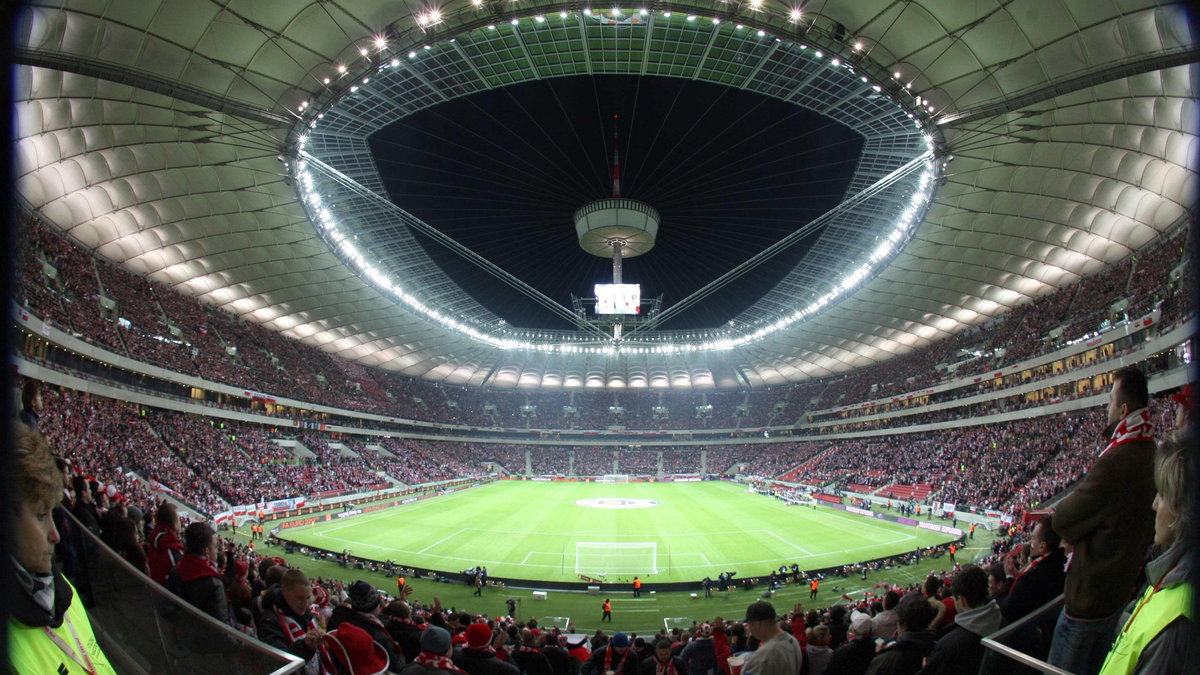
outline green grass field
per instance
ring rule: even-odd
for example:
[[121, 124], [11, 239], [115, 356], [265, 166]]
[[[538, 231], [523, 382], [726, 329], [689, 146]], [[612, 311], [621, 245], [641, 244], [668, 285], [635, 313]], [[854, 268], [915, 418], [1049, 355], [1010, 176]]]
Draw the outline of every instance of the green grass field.
[[[577, 581], [579, 571], [620, 583], [639, 575], [651, 590], [654, 582], [691, 581], [735, 569], [740, 577], [764, 575], [781, 564], [798, 563], [802, 569], [813, 569], [887, 556], [946, 541], [948, 537], [917, 528], [874, 520], [832, 509], [792, 506], [771, 497], [746, 493], [743, 486], [725, 482], [604, 484], [503, 481], [407, 505], [286, 531], [283, 536], [303, 544], [331, 550], [350, 549], [353, 554], [379, 560], [390, 559], [413, 566], [453, 572], [484, 564], [493, 578]], [[633, 500], [648, 500], [645, 507], [631, 508]], [[578, 504], [582, 500], [600, 500], [589, 505]]]

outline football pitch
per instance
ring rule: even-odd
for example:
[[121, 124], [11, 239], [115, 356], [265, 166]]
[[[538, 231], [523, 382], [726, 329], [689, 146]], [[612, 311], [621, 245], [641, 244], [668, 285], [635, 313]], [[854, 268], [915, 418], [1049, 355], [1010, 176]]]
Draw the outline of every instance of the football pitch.
[[772, 497], [747, 493], [744, 486], [728, 482], [603, 484], [599, 483], [502, 481], [400, 506], [284, 531], [283, 537], [307, 545], [334, 551], [349, 549], [353, 555], [423, 568], [456, 572], [479, 565], [487, 566], [491, 578], [578, 582], [581, 574], [615, 583], [631, 581], [635, 574], [648, 583], [691, 581], [733, 570], [741, 577], [764, 575], [783, 564], [815, 569], [897, 554], [950, 540], [950, 536], [823, 507], [790, 506]]

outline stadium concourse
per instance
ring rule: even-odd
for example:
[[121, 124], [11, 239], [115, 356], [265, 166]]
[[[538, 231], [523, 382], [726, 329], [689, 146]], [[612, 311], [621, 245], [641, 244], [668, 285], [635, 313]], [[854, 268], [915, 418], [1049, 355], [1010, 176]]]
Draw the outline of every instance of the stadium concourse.
[[[1192, 552], [1185, 532], [1194, 348], [1197, 39], [1185, 3], [1051, 0], [782, 3], [685, 1], [598, 9], [571, 2], [460, 0], [418, 8], [363, 0], [205, 3], [56, 0], [23, 6], [13, 27], [15, 147], [11, 383], [20, 400], [11, 470], [14, 530], [8, 652], [18, 672], [466, 672], [470, 675], [739, 674], [725, 657], [748, 651], [745, 674], [925, 673], [973, 672], [998, 653], [980, 642], [989, 633], [1028, 659], [1078, 673], [1103, 672], [1188, 672], [1198, 643], [1184, 597]], [[686, 483], [714, 480], [854, 518], [904, 517], [904, 525], [945, 533], [950, 543], [811, 570], [787, 558], [728, 576], [679, 580], [683, 592], [634, 594], [627, 582], [600, 578], [611, 552], [576, 548], [590, 559], [574, 593], [507, 588], [483, 570], [465, 571], [286, 545], [275, 536], [289, 528], [412, 505], [495, 480]], [[633, 81], [642, 106], [629, 126], [627, 191], [662, 197], [657, 251], [630, 261], [627, 275], [646, 274], [645, 315], [595, 318], [575, 296], [593, 280], [562, 277], [588, 268], [533, 222], [571, 200], [573, 176], [594, 174], [578, 124], [579, 163], [552, 164], [571, 144], [540, 145], [569, 114], [557, 91], [577, 80], [594, 93], [598, 120], [620, 103], [600, 97]], [[386, 140], [399, 123], [424, 132], [441, 162], [421, 165], [419, 142]], [[756, 110], [807, 116], [788, 126], [748, 116]], [[1092, 512], [1118, 523], [1118, 534], [1087, 529]], [[613, 605], [613, 636], [599, 632], [601, 602]], [[782, 127], [816, 130], [759, 147]], [[628, 539], [631, 555], [657, 557], [655, 545]], [[811, 213], [770, 193], [828, 205]], [[1137, 594], [1139, 610], [1125, 627], [1120, 609]], [[807, 135], [824, 138], [766, 162]], [[495, 241], [519, 252], [471, 253]], [[1076, 553], [1066, 578], [1060, 542]], [[713, 153], [672, 156], [671, 144]], [[692, 287], [666, 283], [696, 273]]]

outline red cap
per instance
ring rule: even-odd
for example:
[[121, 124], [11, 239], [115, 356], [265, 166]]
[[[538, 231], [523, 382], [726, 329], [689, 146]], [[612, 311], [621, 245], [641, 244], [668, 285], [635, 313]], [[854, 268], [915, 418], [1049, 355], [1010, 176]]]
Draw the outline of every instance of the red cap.
[[492, 637], [492, 630], [484, 623], [474, 623], [469, 625], [466, 631], [467, 645], [472, 648], [482, 648], [487, 646], [491, 643]]

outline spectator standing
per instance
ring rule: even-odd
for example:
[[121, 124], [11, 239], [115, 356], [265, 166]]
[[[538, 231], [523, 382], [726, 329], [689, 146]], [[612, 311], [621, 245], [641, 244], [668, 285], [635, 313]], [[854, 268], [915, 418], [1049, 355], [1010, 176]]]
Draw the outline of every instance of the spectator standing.
[[716, 675], [717, 663], [713, 626], [707, 622], [700, 625], [694, 639], [683, 648], [680, 657], [686, 669], [686, 675]]
[[317, 650], [320, 644], [322, 632], [318, 624], [316, 615], [311, 611], [312, 591], [309, 581], [301, 570], [289, 569], [284, 573], [280, 582], [267, 590], [262, 597], [260, 613], [254, 618], [259, 639], [272, 646], [292, 654], [306, 661], [316, 658]]
[[898, 635], [894, 641], [883, 648], [872, 660], [865, 675], [912, 675], [920, 670], [924, 660], [933, 649], [935, 638], [933, 632], [927, 629], [936, 616], [936, 611], [925, 598], [915, 595], [902, 601], [897, 608]]
[[997, 603], [987, 600], [987, 574], [979, 566], [967, 565], [954, 576], [951, 582], [951, 593], [957, 609], [955, 621], [951, 628], [938, 639], [921, 675], [947, 675], [978, 672], [985, 653], [980, 640], [1000, 628], [1003, 618]]
[[421, 650], [413, 662], [409, 664], [401, 671], [401, 675], [441, 675], [445, 672], [461, 675], [462, 671], [455, 665], [452, 659], [453, 647], [450, 634], [446, 629], [433, 625], [427, 625], [422, 631], [420, 642]]
[[520, 642], [518, 647], [510, 653], [510, 659], [523, 675], [554, 675], [549, 658], [537, 646], [537, 635], [529, 627], [519, 630], [518, 637]]
[[54, 548], [60, 539], [51, 514], [60, 497], [60, 477], [48, 446], [39, 433], [27, 432], [17, 439], [11, 452], [12, 519], [12, 555], [7, 564], [11, 572], [5, 585], [8, 614], [8, 660], [15, 673], [26, 673], [115, 675], [115, 671], [97, 642], [85, 609], [71, 584], [54, 565]]
[[362, 630], [374, 640], [384, 652], [391, 668], [398, 671], [404, 662], [399, 649], [381, 619], [381, 609], [382, 599], [378, 590], [368, 582], [357, 581], [348, 588], [347, 603], [338, 605], [333, 608], [326, 625], [327, 630], [336, 630], [344, 624], [351, 624]]
[[184, 533], [185, 552], [178, 564], [168, 572], [168, 586], [171, 590], [198, 609], [224, 623], [229, 623], [230, 616], [226, 593], [216, 561], [218, 543], [212, 528], [202, 521], [189, 524]]
[[872, 619], [867, 614], [860, 612], [852, 613], [848, 642], [834, 650], [825, 672], [831, 675], [863, 675], [866, 671], [875, 655], [875, 643], [873, 637], [874, 624]]
[[389, 633], [400, 649], [406, 662], [411, 664], [420, 652], [421, 648], [422, 629], [412, 620], [412, 609], [405, 600], [394, 600], [384, 611], [384, 619]]
[[164, 501], [155, 512], [155, 528], [151, 531], [147, 544], [147, 554], [150, 577], [159, 584], [166, 585], [168, 573], [178, 562], [183, 555], [183, 544], [178, 535], [180, 526], [179, 518], [174, 505]]
[[472, 623], [466, 629], [467, 643], [453, 657], [454, 664], [469, 675], [520, 675], [519, 669], [512, 664], [500, 659], [492, 645], [494, 635], [492, 630], [486, 623]]
[[610, 673], [617, 673], [623, 675], [637, 675], [640, 666], [633, 651], [630, 647], [630, 639], [624, 632], [618, 632], [612, 638], [608, 644], [594, 651], [582, 668], [582, 675], [606, 675]]
[[1194, 612], [1192, 575], [1195, 563], [1191, 527], [1196, 490], [1189, 474], [1191, 446], [1169, 441], [1161, 450], [1155, 473], [1157, 492], [1154, 502], [1155, 515], [1154, 544], [1168, 548], [1146, 565], [1147, 586], [1118, 635], [1102, 667], [1101, 675], [1112, 675], [1197, 672], [1200, 661], [1200, 646]]
[[743, 669], [743, 675], [798, 675], [806, 665], [804, 651], [796, 638], [781, 629], [775, 609], [772, 604], [763, 600], [748, 605], [745, 620], [751, 633], [760, 643], [758, 649], [746, 657]]
[[830, 647], [831, 636], [829, 627], [823, 623], [810, 628], [808, 636], [808, 643], [805, 649], [805, 653], [809, 664], [809, 675], [824, 675], [833, 653]]
[[896, 609], [900, 602], [901, 596], [896, 590], [888, 590], [883, 597], [883, 611], [873, 617], [872, 637], [889, 642], [896, 638], [897, 620]]
[[1056, 625], [1048, 660], [1053, 665], [1081, 675], [1092, 675], [1099, 669], [1119, 621], [1121, 609], [1132, 594], [1146, 549], [1153, 539], [1154, 459], [1155, 443], [1149, 408], [1148, 384], [1144, 375], [1135, 367], [1125, 367], [1115, 372], [1106, 418], [1109, 441], [1086, 476], [1057, 507], [1051, 524], [1071, 549], [1065, 583], [1066, 603]]
[[638, 675], [684, 675], [684, 665], [681, 658], [673, 655], [672, 650], [672, 644], [669, 640], [663, 639], [656, 642], [653, 655], [643, 660], [640, 665]]

